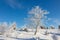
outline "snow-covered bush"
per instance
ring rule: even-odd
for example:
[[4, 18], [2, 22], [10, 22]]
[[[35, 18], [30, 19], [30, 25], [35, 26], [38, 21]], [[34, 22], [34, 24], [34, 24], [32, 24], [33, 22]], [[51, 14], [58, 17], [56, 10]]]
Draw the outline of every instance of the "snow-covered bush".
[[58, 29], [60, 29], [60, 25], [59, 24]]
[[24, 31], [28, 32], [28, 30], [29, 29], [25, 28]]
[[55, 29], [55, 27], [53, 26], [51, 26], [50, 29]]

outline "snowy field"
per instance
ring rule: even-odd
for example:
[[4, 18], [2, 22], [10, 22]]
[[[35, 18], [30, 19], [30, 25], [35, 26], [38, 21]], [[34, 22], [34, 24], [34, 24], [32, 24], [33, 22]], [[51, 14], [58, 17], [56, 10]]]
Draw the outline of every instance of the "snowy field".
[[[0, 40], [60, 40], [60, 30], [56, 29], [47, 29], [49, 30], [45, 29], [39, 29], [39, 30], [36, 35], [34, 35], [34, 31], [24, 32], [26, 31], [15, 31], [11, 33], [7, 33], [8, 35], [8, 37], [4, 35], [0, 35]], [[46, 33], [47, 33], [47, 34], [46, 35]]]

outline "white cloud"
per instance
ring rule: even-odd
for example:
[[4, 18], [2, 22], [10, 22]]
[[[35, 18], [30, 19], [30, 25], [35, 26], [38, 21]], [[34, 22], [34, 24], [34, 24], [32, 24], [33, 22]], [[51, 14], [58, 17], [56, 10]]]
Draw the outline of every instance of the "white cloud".
[[7, 4], [8, 5], [12, 8], [21, 8], [22, 4], [21, 6], [21, 3], [17, 2], [17, 0], [5, 0], [5, 1]]
[[53, 21], [58, 25], [60, 25], [60, 21], [56, 19], [56, 20]]
[[48, 18], [48, 21], [51, 21], [52, 19], [53, 18]]

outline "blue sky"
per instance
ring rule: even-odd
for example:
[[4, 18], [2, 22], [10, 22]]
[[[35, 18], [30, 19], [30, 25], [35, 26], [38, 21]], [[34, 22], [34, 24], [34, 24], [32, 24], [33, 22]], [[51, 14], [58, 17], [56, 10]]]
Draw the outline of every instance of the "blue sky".
[[60, 0], [0, 0], [0, 22], [12, 22], [16, 21], [16, 22], [18, 26], [19, 28], [19, 26], [23, 26], [25, 24], [24, 20], [25, 22], [24, 18], [26, 18], [28, 14], [28, 11], [33, 7], [38, 5], [39, 6], [43, 9], [44, 9], [50, 12], [47, 16], [48, 20], [49, 20], [47, 25], [49, 26], [50, 25], [58, 26], [60, 23]]

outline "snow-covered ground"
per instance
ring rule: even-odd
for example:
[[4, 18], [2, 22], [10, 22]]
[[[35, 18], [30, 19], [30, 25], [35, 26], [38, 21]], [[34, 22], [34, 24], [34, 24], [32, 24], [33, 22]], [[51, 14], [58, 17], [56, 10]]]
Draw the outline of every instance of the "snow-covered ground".
[[[39, 29], [36, 35], [34, 35], [34, 31], [24, 32], [26, 31], [15, 31], [11, 33], [8, 34], [8, 37], [7, 37], [4, 35], [0, 35], [0, 40], [60, 40], [60, 30], [56, 29]], [[46, 33], [47, 33], [47, 34], [46, 35]]]

